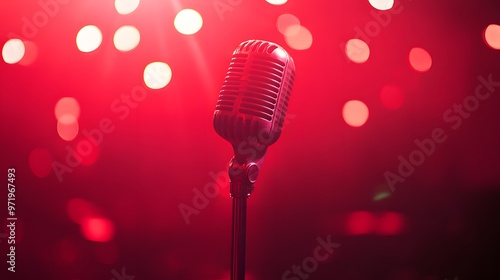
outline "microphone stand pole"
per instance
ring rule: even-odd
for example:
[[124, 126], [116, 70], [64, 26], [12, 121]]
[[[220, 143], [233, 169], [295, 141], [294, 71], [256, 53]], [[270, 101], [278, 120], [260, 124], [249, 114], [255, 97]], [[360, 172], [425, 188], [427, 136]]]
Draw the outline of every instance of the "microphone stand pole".
[[231, 258], [231, 280], [245, 280], [245, 260], [246, 238], [246, 222], [247, 200], [254, 189], [254, 184], [258, 176], [258, 175], [262, 161], [262, 157], [257, 163], [253, 162], [246, 162], [240, 163], [234, 157], [229, 164], [230, 188], [230, 192], [232, 199], [232, 235]]

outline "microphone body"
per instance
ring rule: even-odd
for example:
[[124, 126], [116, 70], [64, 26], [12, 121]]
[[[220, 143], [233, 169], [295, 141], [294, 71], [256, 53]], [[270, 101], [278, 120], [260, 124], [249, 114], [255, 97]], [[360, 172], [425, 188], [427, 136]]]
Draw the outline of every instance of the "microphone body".
[[231, 280], [245, 280], [245, 261], [246, 217], [247, 199], [252, 193], [268, 146], [276, 142], [282, 131], [294, 78], [295, 72], [295, 65], [292, 59], [283, 48], [274, 43], [258, 40], [251, 40], [242, 42], [234, 52], [217, 101], [213, 121], [215, 131], [222, 137], [231, 143], [234, 151], [234, 156], [229, 163], [230, 193], [233, 200], [231, 266]]
[[235, 154], [234, 160], [241, 164], [248, 162], [261, 162], [268, 146], [276, 142], [281, 133], [285, 118], [295, 73], [295, 65], [293, 60], [284, 49], [274, 43], [257, 40], [251, 40], [241, 43], [233, 53], [230, 64], [221, 89], [214, 114], [213, 122], [215, 130], [218, 134], [232, 144]]

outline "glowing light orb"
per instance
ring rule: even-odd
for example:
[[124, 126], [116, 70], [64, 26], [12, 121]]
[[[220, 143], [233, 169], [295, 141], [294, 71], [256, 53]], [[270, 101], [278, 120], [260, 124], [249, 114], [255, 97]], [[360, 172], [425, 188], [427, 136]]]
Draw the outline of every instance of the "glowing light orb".
[[267, 0], [265, 1], [273, 5], [282, 5], [286, 3], [288, 1], [286, 0]]
[[24, 57], [26, 49], [24, 44], [22, 40], [18, 39], [9, 39], [4, 45], [2, 51], [2, 56], [4, 61], [9, 64], [14, 64], [19, 62]]
[[203, 24], [203, 19], [201, 15], [196, 10], [190, 9], [184, 9], [179, 12], [176, 16], [174, 20], [174, 25], [177, 31], [185, 35], [191, 35], [196, 33], [202, 28]]
[[115, 32], [113, 40], [114, 42], [114, 46], [115, 46], [117, 50], [126, 52], [136, 48], [140, 41], [140, 33], [138, 29], [136, 27], [132, 26], [122, 26]]
[[88, 25], [81, 28], [76, 37], [76, 42], [78, 49], [82, 52], [91, 52], [97, 49], [101, 45], [102, 41], [102, 34], [98, 27], [92, 25]]
[[363, 63], [367, 61], [370, 55], [370, 50], [368, 45], [363, 41], [359, 39], [350, 39], [346, 44], [345, 48], [345, 52], [349, 60], [350, 60], [356, 63]]
[[30, 41], [24, 40], [26, 41], [23, 41], [25, 49], [25, 51], [24, 55], [20, 61], [19, 62], [20, 65], [26, 66], [32, 64], [36, 59], [38, 55], [38, 48], [36, 44], [32, 41]]
[[145, 67], [143, 76], [146, 86], [152, 89], [159, 89], [163, 88], [168, 85], [171, 80], [172, 76], [172, 71], [169, 65], [163, 62], [152, 62]]
[[284, 35], [287, 36], [292, 36], [297, 34], [301, 29], [300, 20], [295, 16], [291, 14], [281, 14], [277, 19], [276, 25], [279, 32]]
[[305, 50], [310, 48], [313, 42], [313, 37], [311, 33], [308, 29], [303, 26], [297, 25], [292, 25], [287, 27], [284, 33], [286, 43], [292, 48], [296, 50]]
[[350, 126], [355, 127], [359, 127], [365, 124], [368, 119], [369, 115], [369, 111], [367, 106], [363, 102], [356, 100], [351, 100], [346, 103], [343, 107], [342, 114], [345, 122]]
[[376, 9], [381, 10], [388, 10], [392, 8], [394, 4], [394, 0], [369, 0], [370, 5]]
[[57, 126], [57, 130], [58, 134], [62, 139], [66, 141], [73, 141], [78, 134], [79, 130], [79, 125], [77, 119], [72, 115], [67, 114], [62, 116], [58, 119]]
[[78, 102], [75, 98], [71, 97], [63, 97], [57, 102], [55, 106], [54, 113], [57, 119], [61, 118], [64, 115], [71, 115], [76, 119], [78, 119], [80, 115], [80, 107]]
[[140, 3], [140, 0], [115, 0], [115, 8], [119, 14], [124, 15], [130, 14], [136, 10]]
[[379, 217], [376, 231], [377, 231], [378, 234], [385, 235], [395, 235], [399, 234], [403, 231], [404, 225], [404, 216], [398, 213], [394, 212], [383, 212]]
[[105, 218], [97, 217], [89, 218], [84, 220], [81, 225], [81, 229], [83, 236], [87, 239], [91, 241], [100, 242], [105, 242], [109, 241], [113, 238], [114, 234], [114, 227], [113, 223], [109, 220]]
[[411, 66], [415, 71], [420, 72], [425, 72], [429, 70], [431, 68], [432, 64], [432, 59], [430, 55], [425, 49], [416, 47], [411, 49], [409, 55], [409, 61]]
[[489, 24], [484, 31], [484, 39], [487, 45], [493, 49], [498, 50], [500, 50], [500, 25], [494, 24]]
[[372, 213], [365, 211], [357, 211], [352, 213], [347, 217], [346, 226], [347, 233], [353, 235], [362, 235], [372, 233], [375, 227], [376, 223], [375, 217]]

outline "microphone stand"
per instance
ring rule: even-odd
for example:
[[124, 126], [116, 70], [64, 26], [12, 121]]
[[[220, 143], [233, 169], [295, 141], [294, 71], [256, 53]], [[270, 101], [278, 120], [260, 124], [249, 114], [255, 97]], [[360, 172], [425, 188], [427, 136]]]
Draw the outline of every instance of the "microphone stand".
[[265, 149], [257, 161], [249, 161], [245, 159], [236, 160], [237, 156], [232, 158], [229, 165], [230, 189], [230, 194], [232, 198], [232, 235], [231, 258], [231, 280], [245, 280], [245, 265], [246, 243], [246, 223], [247, 201], [248, 198], [254, 189], [254, 184], [258, 176], [260, 168], [262, 164], [265, 152]]

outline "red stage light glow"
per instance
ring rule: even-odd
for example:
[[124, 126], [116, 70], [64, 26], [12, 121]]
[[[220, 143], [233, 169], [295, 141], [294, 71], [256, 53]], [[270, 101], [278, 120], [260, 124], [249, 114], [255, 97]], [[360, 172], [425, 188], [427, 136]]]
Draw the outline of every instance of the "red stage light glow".
[[78, 102], [75, 98], [71, 97], [63, 97], [56, 103], [54, 111], [55, 117], [59, 120], [62, 116], [66, 115], [70, 115], [74, 117], [76, 119], [78, 119], [80, 115], [80, 107]]
[[77, 120], [73, 115], [65, 114], [58, 119], [57, 126], [57, 130], [58, 134], [63, 140], [67, 141], [71, 141], [78, 135], [79, 129], [79, 125]]
[[346, 44], [345, 48], [345, 52], [349, 60], [350, 60], [356, 63], [363, 63], [367, 61], [370, 55], [370, 49], [368, 45], [363, 41], [359, 39], [350, 39]]
[[425, 49], [416, 47], [411, 49], [409, 55], [409, 61], [411, 66], [415, 71], [420, 72], [425, 72], [427, 71], [431, 68], [432, 64], [432, 59], [430, 55]]
[[394, 212], [384, 212], [379, 215], [376, 230], [377, 233], [381, 235], [395, 235], [399, 234], [403, 231], [404, 227], [404, 216], [398, 213]]
[[369, 0], [369, 2], [373, 8], [380, 10], [388, 10], [392, 8], [394, 4], [394, 0]]
[[286, 0], [265, 0], [269, 3], [273, 5], [282, 5], [286, 3], [288, 1]]
[[13, 64], [18, 63], [22, 59], [25, 54], [25, 46], [22, 40], [18, 39], [9, 39], [4, 45], [2, 51], [2, 57], [5, 62], [9, 64]]
[[493, 49], [498, 50], [500, 50], [500, 25], [496, 24], [490, 24], [485, 28], [484, 32], [483, 37], [487, 45]]
[[121, 27], [117, 29], [114, 35], [113, 42], [116, 49], [123, 52], [131, 51], [139, 45], [140, 39], [140, 33], [138, 29], [133, 26], [127, 25]]
[[114, 234], [114, 227], [113, 223], [109, 220], [105, 218], [101, 217], [90, 218], [84, 219], [81, 225], [81, 229], [83, 236], [87, 239], [91, 241], [100, 242], [105, 242], [109, 241], [113, 238]]
[[135, 11], [138, 7], [140, 3], [140, 0], [115, 0], [115, 3], [114, 3], [116, 11], [120, 14], [122, 15], [126, 15], [131, 13]]
[[343, 108], [342, 113], [344, 120], [349, 126], [355, 127], [359, 127], [365, 124], [368, 119], [369, 115], [369, 111], [367, 106], [362, 102], [358, 100], [353, 100], [346, 102]]
[[97, 49], [101, 45], [102, 41], [102, 34], [99, 28], [93, 25], [87, 25], [80, 29], [76, 37], [76, 42], [78, 49], [82, 52], [91, 52]]
[[187, 35], [191, 35], [196, 33], [202, 28], [203, 24], [203, 19], [199, 12], [195, 10], [191, 9], [184, 9], [179, 12], [176, 16], [174, 20], [174, 25], [177, 31], [182, 34]]
[[143, 75], [144, 82], [148, 88], [155, 89], [159, 89], [163, 88], [170, 83], [172, 76], [172, 71], [170, 67], [167, 63], [161, 62], [152, 62], [145, 67]]
[[357, 211], [348, 215], [346, 223], [346, 230], [348, 234], [353, 235], [360, 235], [369, 234], [373, 232], [376, 224], [376, 220], [374, 215], [367, 211]]
[[301, 23], [300, 25], [300, 20], [295, 16], [291, 14], [283, 14], [278, 17], [276, 24], [278, 31], [282, 34], [286, 36], [292, 36], [296, 34], [300, 31]]
[[289, 47], [296, 50], [305, 50], [310, 48], [313, 42], [313, 35], [306, 27], [298, 25], [291, 25], [285, 29], [285, 40]]

